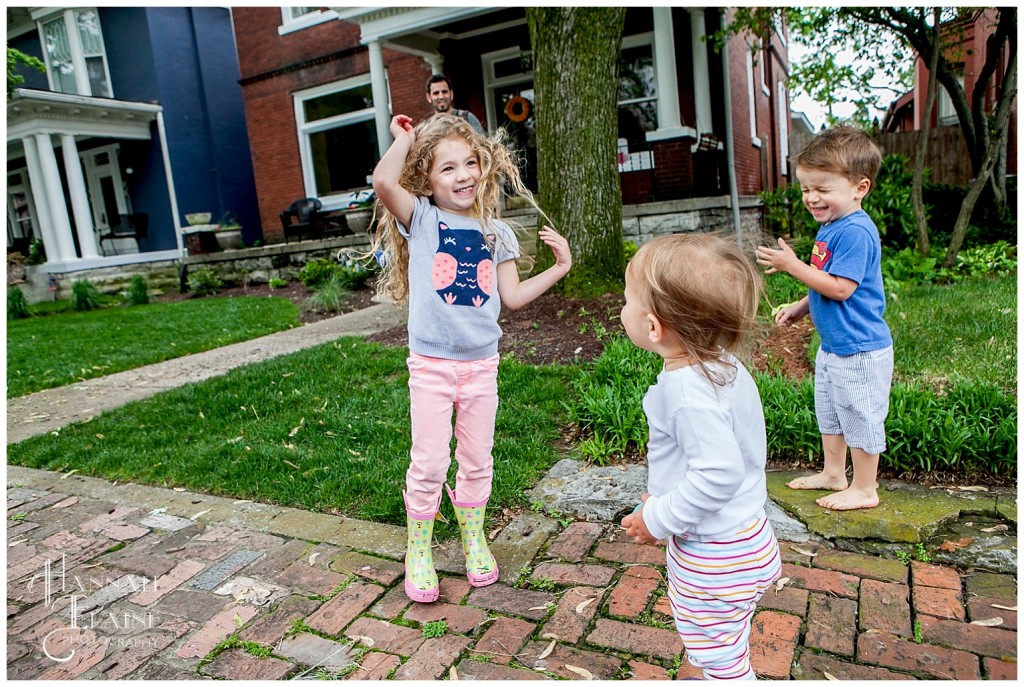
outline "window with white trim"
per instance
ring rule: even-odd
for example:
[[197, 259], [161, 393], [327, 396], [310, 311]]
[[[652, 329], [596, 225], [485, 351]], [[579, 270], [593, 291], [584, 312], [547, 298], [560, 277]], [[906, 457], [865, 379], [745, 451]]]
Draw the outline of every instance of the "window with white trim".
[[777, 83], [776, 89], [778, 106], [779, 136], [779, 141], [780, 171], [783, 176], [788, 176], [789, 150], [789, 115], [787, 107], [787, 96], [785, 88], [781, 81]]
[[755, 81], [753, 46], [748, 46], [746, 53], [746, 60], [747, 87], [749, 115], [749, 120], [751, 143], [755, 146], [760, 147], [761, 141], [757, 129]]
[[369, 74], [299, 92], [293, 95], [305, 189], [308, 195], [323, 200], [332, 196], [342, 196], [352, 191], [367, 188], [372, 171], [378, 160], [378, 144], [370, 77]]
[[635, 141], [640, 144], [645, 141], [645, 133], [658, 130], [656, 71], [652, 33], [644, 33], [623, 38], [618, 67], [617, 94], [619, 125], [619, 138], [625, 138], [631, 144]]
[[113, 97], [99, 17], [97, 9], [74, 9], [64, 11], [55, 16], [39, 22], [39, 28], [50, 87], [54, 91], [71, 94], [106, 97]]
[[768, 67], [769, 51], [765, 44], [764, 39], [758, 39], [759, 50], [756, 58], [759, 64], [761, 79], [761, 89], [765, 96], [770, 96]]
[[323, 10], [318, 7], [281, 7], [282, 23], [278, 30], [279, 35], [285, 34], [336, 19], [338, 14], [333, 10]]
[[[948, 126], [957, 124], [959, 120], [951, 99], [944, 86], [939, 85], [937, 91], [938, 95], [937, 108], [938, 126]], [[961, 73], [955, 75], [955, 79], [959, 84], [962, 90], [964, 85], [964, 75]]]

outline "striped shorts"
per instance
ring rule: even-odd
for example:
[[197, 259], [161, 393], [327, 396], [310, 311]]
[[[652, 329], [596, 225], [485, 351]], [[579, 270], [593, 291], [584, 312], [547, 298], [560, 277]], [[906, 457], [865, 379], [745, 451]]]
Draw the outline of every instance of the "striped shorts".
[[749, 635], [757, 601], [781, 574], [781, 557], [772, 526], [766, 517], [762, 517], [730, 536], [708, 542], [700, 542], [672, 536], [667, 550], [668, 591], [676, 627], [684, 644], [688, 661], [703, 671], [705, 679], [756, 679], [750, 664]]
[[820, 432], [824, 435], [842, 435], [848, 446], [861, 449], [868, 454], [879, 454], [886, 450], [884, 423], [888, 413], [891, 382], [893, 371], [893, 348], [889, 346], [883, 349], [842, 356], [819, 350], [815, 359], [815, 410]]

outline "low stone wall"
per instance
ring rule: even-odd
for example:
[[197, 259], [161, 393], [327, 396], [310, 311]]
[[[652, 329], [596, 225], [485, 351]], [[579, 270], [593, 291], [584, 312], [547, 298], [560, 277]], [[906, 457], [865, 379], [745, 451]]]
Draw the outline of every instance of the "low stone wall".
[[[152, 294], [178, 289], [182, 275], [203, 266], [211, 267], [227, 284], [264, 283], [273, 278], [292, 280], [306, 262], [318, 258], [336, 258], [341, 251], [367, 252], [371, 243], [361, 223], [355, 235], [317, 240], [296, 241], [258, 247], [187, 256], [183, 261], [162, 261], [62, 273], [58, 275], [58, 297], [67, 298], [74, 281], [85, 277], [104, 293], [117, 294], [125, 291], [133, 275], [143, 274]], [[692, 232], [712, 232], [733, 233], [732, 215], [728, 196], [667, 201], [624, 206], [622, 214], [623, 239], [639, 245], [659, 235]], [[537, 212], [530, 207], [508, 210], [504, 216], [522, 227], [519, 237], [522, 256], [531, 258], [520, 263], [521, 279], [527, 276], [537, 252]], [[761, 207], [758, 197], [740, 197], [740, 220], [743, 243], [751, 253], [761, 239]], [[28, 267], [26, 282], [20, 285], [30, 303], [54, 298], [48, 287], [49, 274], [42, 267]]]

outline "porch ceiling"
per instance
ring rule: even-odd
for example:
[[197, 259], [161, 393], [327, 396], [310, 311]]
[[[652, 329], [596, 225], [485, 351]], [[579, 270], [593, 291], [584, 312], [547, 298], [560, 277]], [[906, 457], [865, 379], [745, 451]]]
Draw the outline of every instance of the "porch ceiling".
[[71, 134], [81, 138], [90, 136], [145, 140], [151, 138], [150, 125], [162, 111], [162, 107], [154, 104], [66, 94], [30, 89], [15, 89], [13, 97], [7, 101], [7, 143], [38, 133], [57, 134]]
[[334, 8], [340, 19], [359, 24], [361, 28], [361, 41], [365, 44], [375, 40], [419, 49], [431, 45], [436, 46], [441, 39], [448, 38], [456, 39], [481, 32], [490, 31], [507, 23], [523, 21], [523, 8], [450, 7], [415, 8], [398, 7], [384, 8]]

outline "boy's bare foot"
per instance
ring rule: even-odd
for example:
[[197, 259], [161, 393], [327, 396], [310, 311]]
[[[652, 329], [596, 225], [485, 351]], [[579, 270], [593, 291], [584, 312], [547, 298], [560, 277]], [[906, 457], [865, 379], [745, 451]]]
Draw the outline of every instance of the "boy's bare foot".
[[788, 488], [803, 490], [827, 490], [840, 491], [846, 489], [848, 485], [846, 478], [843, 476], [833, 478], [822, 473], [819, 473], [814, 475], [801, 477], [794, 479], [787, 484]]
[[817, 504], [825, 508], [838, 511], [873, 508], [879, 506], [879, 497], [874, 489], [868, 492], [851, 488], [824, 496], [816, 500]]

